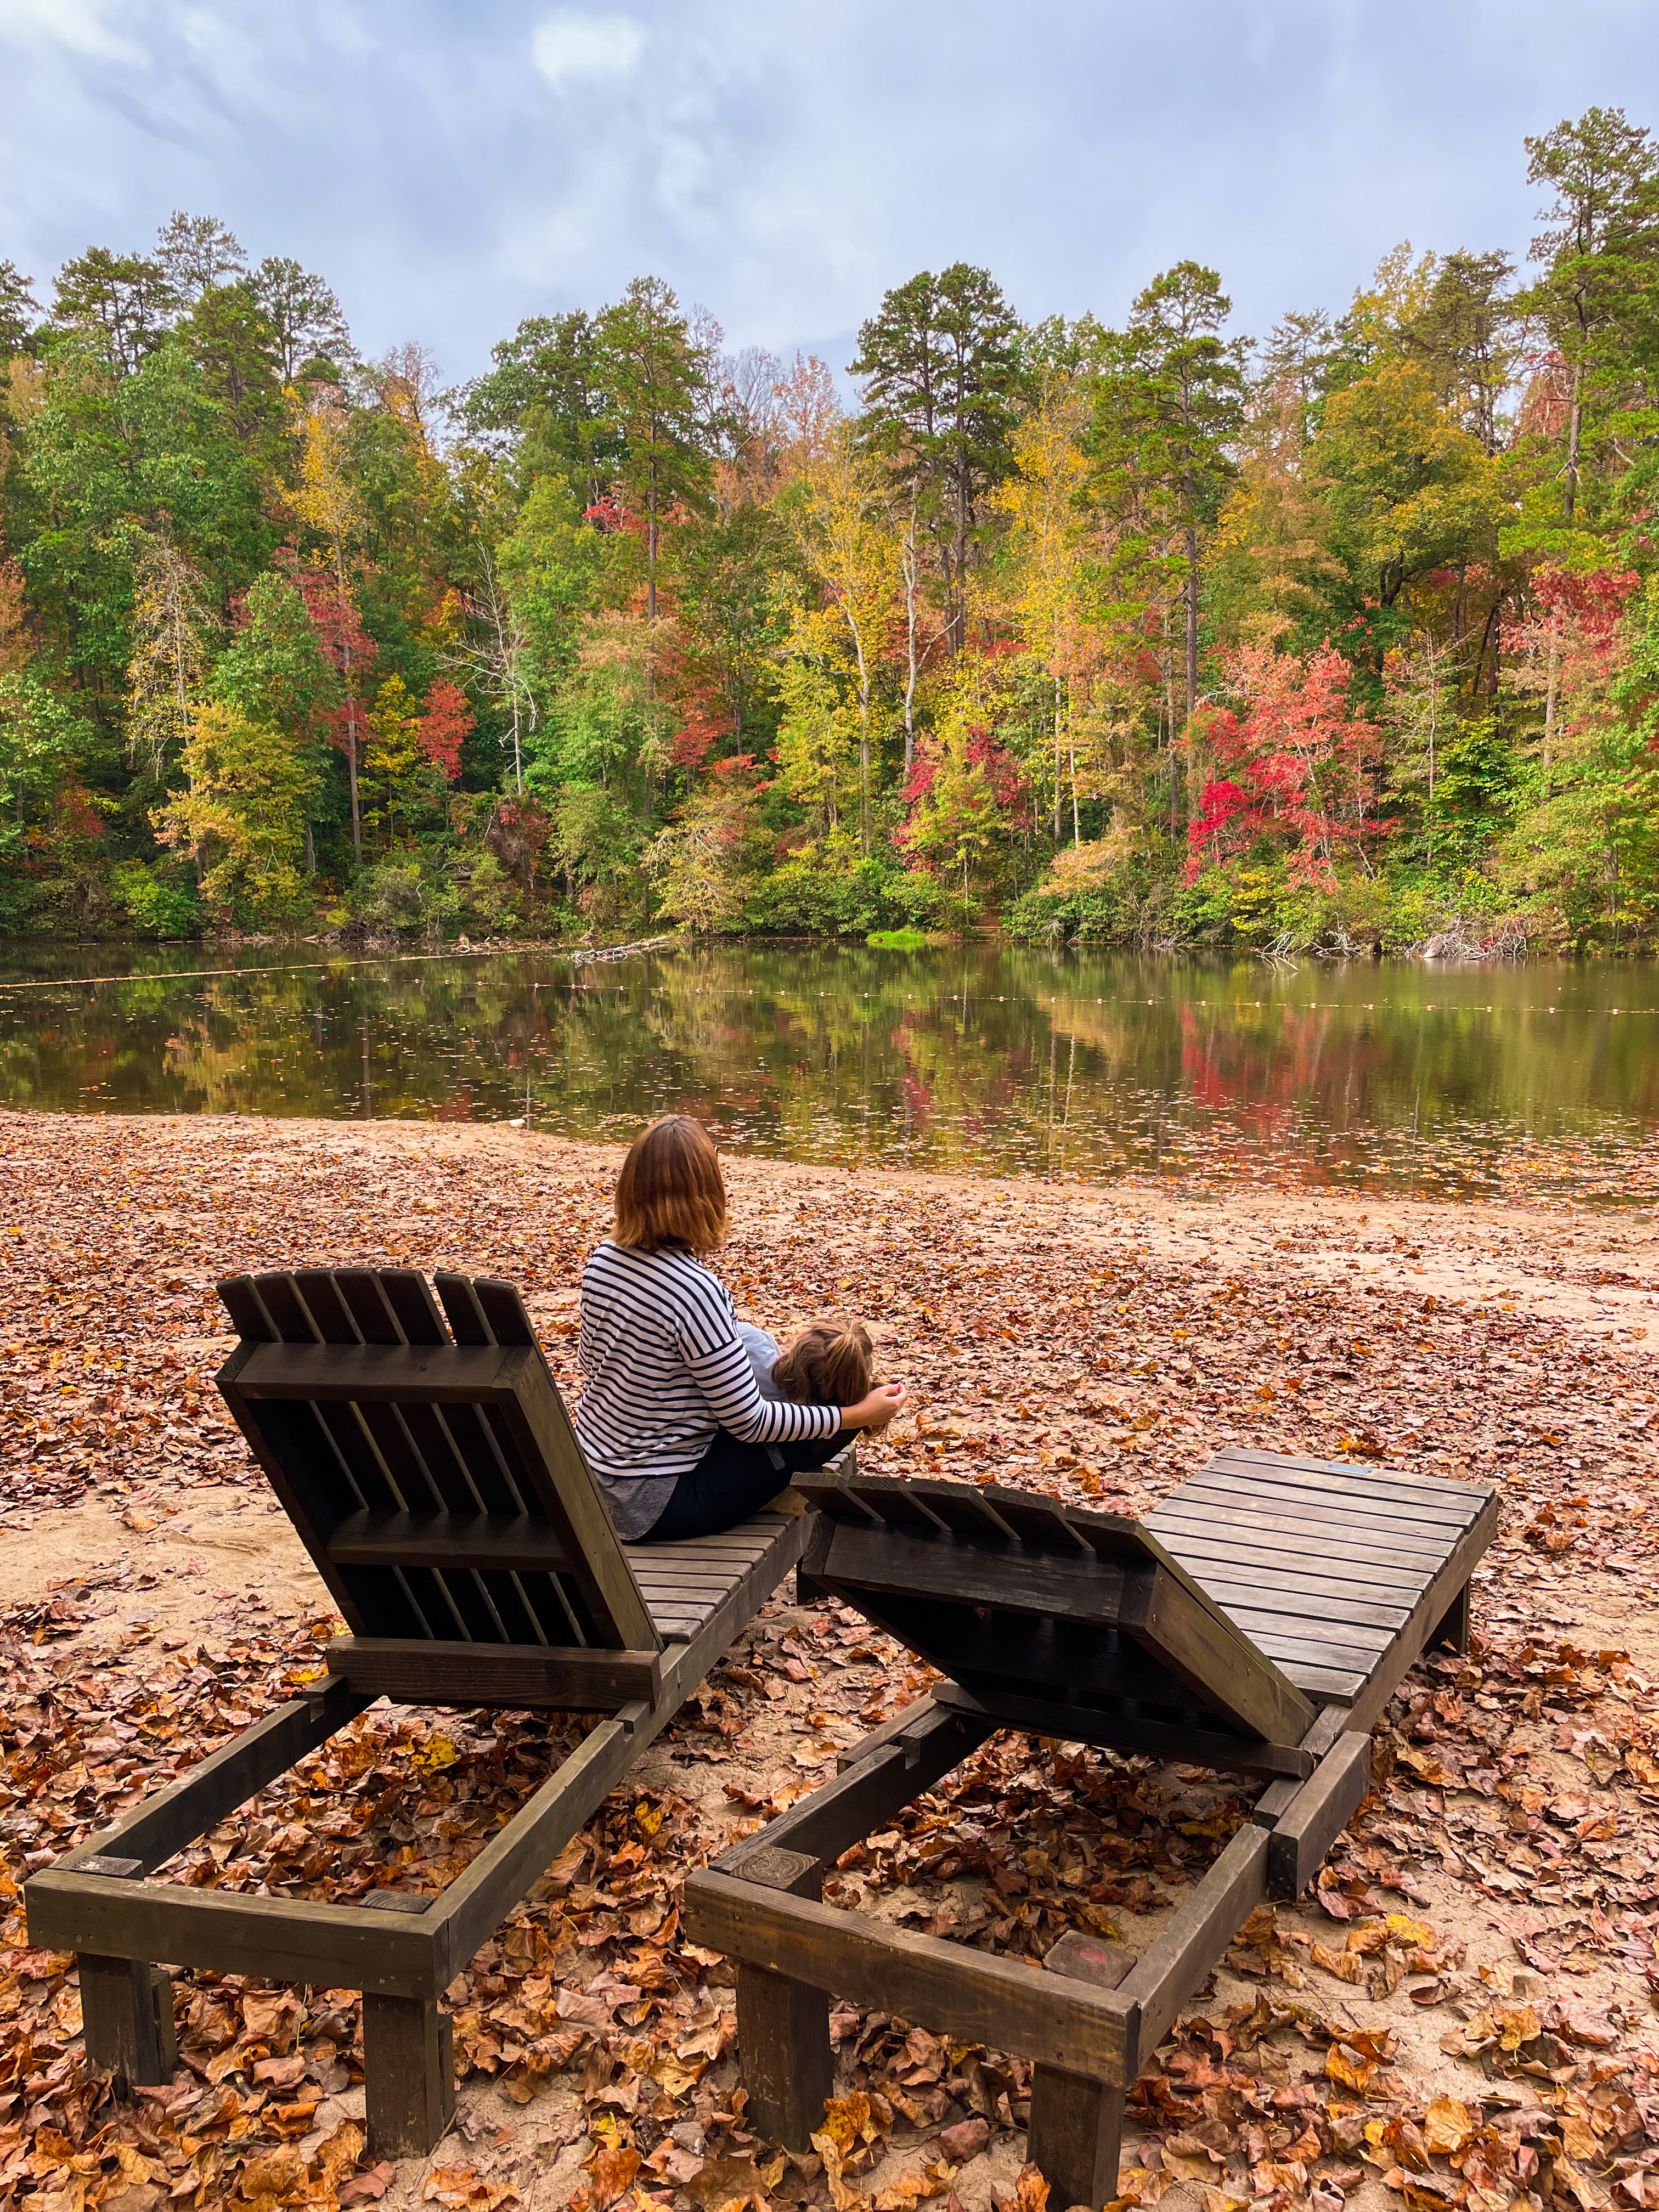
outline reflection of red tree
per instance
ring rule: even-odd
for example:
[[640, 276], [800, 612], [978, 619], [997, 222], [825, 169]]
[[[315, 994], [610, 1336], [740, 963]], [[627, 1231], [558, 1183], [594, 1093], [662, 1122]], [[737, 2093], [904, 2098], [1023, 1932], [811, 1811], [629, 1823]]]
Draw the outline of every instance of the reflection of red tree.
[[1183, 1005], [1180, 1012], [1183, 1086], [1194, 1104], [1254, 1140], [1288, 1138], [1304, 1109], [1330, 1131], [1338, 1131], [1348, 1115], [1350, 1097], [1364, 1101], [1391, 1056], [1386, 1041], [1332, 1008], [1285, 1005], [1279, 1007], [1275, 1036], [1250, 1033], [1224, 1015], [1208, 1024], [1200, 1021], [1201, 1010]]
[[452, 1097], [439, 1103], [434, 1110], [434, 1119], [445, 1121], [467, 1121], [471, 1119], [474, 1100], [472, 1085], [465, 1084]]

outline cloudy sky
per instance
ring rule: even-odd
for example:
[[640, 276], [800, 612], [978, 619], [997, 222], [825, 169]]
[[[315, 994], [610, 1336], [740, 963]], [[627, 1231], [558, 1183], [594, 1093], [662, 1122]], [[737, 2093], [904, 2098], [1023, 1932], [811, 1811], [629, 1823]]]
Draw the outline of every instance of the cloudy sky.
[[858, 325], [889, 285], [959, 258], [988, 265], [1024, 314], [1093, 310], [1111, 320], [1155, 271], [1187, 255], [1217, 265], [1237, 303], [1236, 327], [1261, 336], [1285, 307], [1339, 307], [1390, 246], [1525, 249], [1534, 211], [1521, 140], [1598, 102], [1659, 126], [1659, 17], [1649, 0], [596, 0], [592, 6], [465, 0], [0, 0], [0, 252], [41, 279], [89, 243], [143, 248], [174, 208], [222, 217], [255, 255], [292, 254], [333, 283], [366, 352], [418, 337], [456, 379], [486, 367], [489, 345], [527, 314], [600, 303], [647, 270], [718, 315], [732, 343], [817, 349], [843, 368]]

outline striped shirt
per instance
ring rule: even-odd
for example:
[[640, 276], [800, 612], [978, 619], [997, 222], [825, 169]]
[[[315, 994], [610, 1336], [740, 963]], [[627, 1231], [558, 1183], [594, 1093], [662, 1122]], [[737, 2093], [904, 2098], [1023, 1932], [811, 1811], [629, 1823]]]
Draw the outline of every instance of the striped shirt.
[[721, 1427], [744, 1443], [767, 1443], [830, 1437], [840, 1428], [840, 1408], [764, 1399], [738, 1329], [731, 1295], [713, 1272], [686, 1253], [665, 1249], [649, 1255], [606, 1240], [591, 1255], [581, 1281], [579, 1358], [586, 1382], [574, 1419], [577, 1435], [622, 1538], [646, 1535], [666, 1507], [678, 1477], [697, 1465]]

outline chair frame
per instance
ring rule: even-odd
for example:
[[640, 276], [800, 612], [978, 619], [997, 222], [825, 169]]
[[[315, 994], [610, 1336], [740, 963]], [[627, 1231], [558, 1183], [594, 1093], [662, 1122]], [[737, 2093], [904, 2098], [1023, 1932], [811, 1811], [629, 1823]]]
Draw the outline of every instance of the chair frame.
[[[244, 1336], [218, 1377], [227, 1400], [349, 1626], [373, 1628], [378, 1591], [473, 1568], [568, 1577], [570, 1619], [591, 1640], [563, 1647], [358, 1634], [330, 1643], [328, 1672], [123, 1819], [27, 1880], [25, 1896], [32, 1942], [78, 1954], [87, 2055], [122, 2091], [170, 2079], [176, 2063], [170, 1974], [152, 1962], [362, 1990], [368, 2147], [379, 2157], [426, 2154], [454, 2115], [453, 2039], [438, 1996], [635, 1763], [798, 1563], [813, 1517], [778, 1516], [737, 1548], [728, 1589], [689, 1637], [660, 1637], [572, 1435], [556, 1388], [510, 1285], [439, 1278], [460, 1342], [314, 1342], [309, 1318], [339, 1285], [372, 1325], [387, 1287], [417, 1328], [443, 1328], [418, 1275], [362, 1272], [234, 1279], [221, 1290]], [[352, 1905], [191, 1887], [146, 1878], [385, 1695], [403, 1703], [554, 1710], [604, 1716], [455, 1881], [437, 1894], [379, 1889]], [[305, 1448], [355, 1407], [366, 1408], [348, 1453], [380, 1425], [376, 1407], [410, 1415], [398, 1434], [380, 1434], [383, 1468], [439, 1409], [484, 1408], [498, 1437], [517, 1439], [519, 1479], [530, 1468], [548, 1519], [364, 1510], [341, 1518], [337, 1499], [320, 1499]], [[308, 1294], [293, 1314], [280, 1310], [297, 1281]]]
[[[1468, 1577], [1496, 1532], [1498, 1499], [1490, 1492], [1350, 1704], [1323, 1703], [1224, 1849], [1144, 1954], [1068, 1935], [1048, 1955], [1045, 1972], [822, 1902], [825, 1870], [1005, 1726], [1025, 1726], [1067, 1741], [1080, 1736], [1077, 1705], [995, 1698], [996, 1711], [951, 1680], [943, 1681], [845, 1754], [841, 1774], [688, 1879], [684, 1914], [692, 1940], [736, 1960], [738, 2036], [752, 2127], [797, 2151], [805, 2150], [833, 2087], [830, 1995], [926, 2024], [931, 2030], [1028, 2056], [1036, 2063], [1027, 2154], [1048, 2179], [1055, 2203], [1102, 2207], [1116, 2197], [1125, 2094], [1250, 1911], [1267, 1899], [1293, 1900], [1309, 1883], [1370, 1786], [1370, 1733], [1410, 1666], [1437, 1641], [1468, 1650]], [[1103, 1717], [1091, 1739], [1256, 1776], [1273, 1771], [1265, 1743], [1206, 1731], [1178, 1746], [1137, 1742], [1134, 1723]], [[823, 1559], [823, 1522], [800, 1580]]]

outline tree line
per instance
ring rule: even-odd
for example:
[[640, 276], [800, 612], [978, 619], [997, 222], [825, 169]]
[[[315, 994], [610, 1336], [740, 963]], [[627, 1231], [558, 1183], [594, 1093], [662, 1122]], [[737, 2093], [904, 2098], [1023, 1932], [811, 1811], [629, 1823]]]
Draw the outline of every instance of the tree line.
[[990, 273], [962, 263], [892, 289], [859, 331], [849, 408], [824, 362], [727, 349], [718, 324], [647, 276], [609, 306], [525, 319], [478, 379], [447, 391], [420, 346], [363, 359], [328, 284], [289, 259], [250, 260], [217, 219], [174, 215], [149, 254], [92, 248], [43, 287], [0, 262], [0, 927], [13, 933], [309, 928], [610, 935], [642, 927], [845, 933], [985, 921], [1049, 939], [1346, 948], [1409, 944], [1440, 928], [1570, 950], [1650, 947], [1659, 920], [1659, 580], [1652, 522], [1659, 446], [1659, 148], [1619, 110], [1596, 108], [1525, 143], [1542, 225], [1522, 269], [1501, 252], [1391, 252], [1342, 313], [1291, 313], [1260, 342], [1238, 334], [1218, 272], [1185, 260], [1148, 283], [1120, 320], [1024, 320]]

